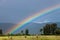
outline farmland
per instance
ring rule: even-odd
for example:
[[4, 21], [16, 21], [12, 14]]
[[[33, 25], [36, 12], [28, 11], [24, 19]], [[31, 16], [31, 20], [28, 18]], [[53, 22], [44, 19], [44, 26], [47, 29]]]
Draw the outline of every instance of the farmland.
[[2, 36], [4, 37], [0, 36], [0, 40], [60, 40], [60, 36], [8, 36], [10, 37], [6, 36]]

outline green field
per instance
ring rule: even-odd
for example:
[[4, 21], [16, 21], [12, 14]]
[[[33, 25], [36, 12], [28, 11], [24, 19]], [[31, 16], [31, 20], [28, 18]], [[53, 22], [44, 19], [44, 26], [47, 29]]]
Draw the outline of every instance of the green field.
[[0, 35], [0, 40], [60, 40], [60, 36], [37, 36], [39, 37], [35, 36], [27, 36], [25, 39], [25, 36], [8, 36], [10, 37], [6, 36], [2, 37]]

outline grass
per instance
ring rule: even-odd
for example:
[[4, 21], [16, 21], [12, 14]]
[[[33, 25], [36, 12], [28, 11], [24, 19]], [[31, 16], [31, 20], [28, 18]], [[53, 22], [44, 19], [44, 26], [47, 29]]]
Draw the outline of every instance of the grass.
[[60, 40], [60, 36], [55, 36], [51, 35], [53, 36], [27, 36], [25, 39], [25, 36], [8, 36], [10, 37], [6, 36], [2, 36], [4, 37], [0, 36], [0, 40]]

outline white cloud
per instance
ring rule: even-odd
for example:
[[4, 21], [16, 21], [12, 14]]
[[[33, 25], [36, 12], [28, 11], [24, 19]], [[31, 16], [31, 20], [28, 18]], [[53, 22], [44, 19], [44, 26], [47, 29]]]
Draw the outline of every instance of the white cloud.
[[51, 21], [44, 20], [46, 21], [39, 21], [41, 22], [32, 21], [35, 23], [47, 23]]

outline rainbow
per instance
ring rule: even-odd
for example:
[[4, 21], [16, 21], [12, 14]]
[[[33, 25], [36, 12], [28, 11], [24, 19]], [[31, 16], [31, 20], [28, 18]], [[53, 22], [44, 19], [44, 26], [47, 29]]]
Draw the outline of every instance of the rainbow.
[[56, 5], [51, 7], [50, 7], [41, 11], [40, 12], [35, 14], [31, 16], [30, 16], [19, 23], [11, 28], [11, 29], [6, 32], [6, 34], [15, 32], [17, 30], [20, 28], [20, 29], [24, 27], [24, 25], [25, 25], [37, 18], [42, 16], [46, 15], [55, 10], [60, 9], [60, 5]]

